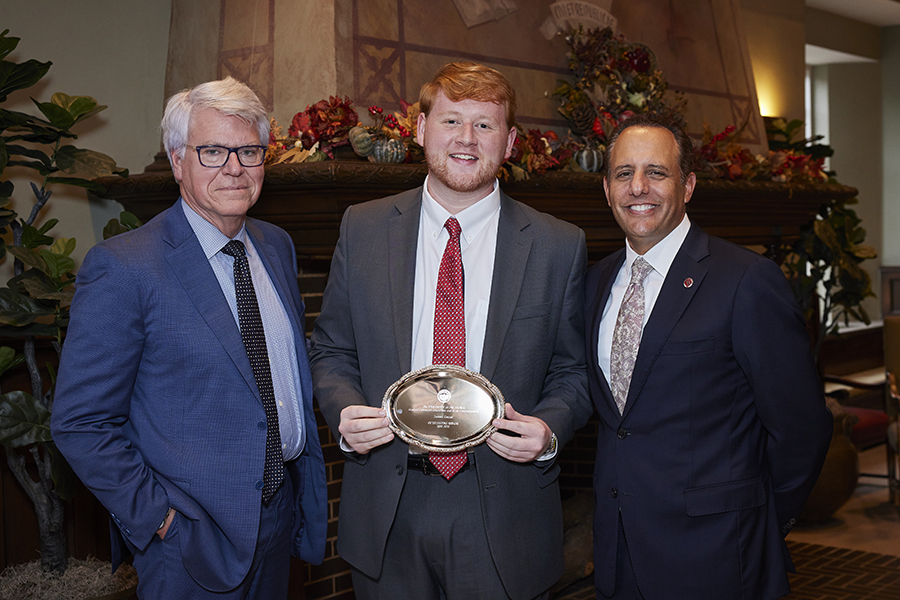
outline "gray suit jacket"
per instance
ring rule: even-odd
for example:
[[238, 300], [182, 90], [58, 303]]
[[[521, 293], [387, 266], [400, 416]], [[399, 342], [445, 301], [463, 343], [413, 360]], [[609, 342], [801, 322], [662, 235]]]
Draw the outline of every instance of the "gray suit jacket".
[[[491, 295], [481, 372], [499, 388], [517, 411], [542, 418], [564, 445], [586, 421], [592, 410], [587, 392], [583, 335], [582, 285], [586, 251], [584, 233], [574, 226], [520, 204], [501, 192], [501, 209]], [[320, 315], [316, 322], [311, 353], [315, 395], [324, 416], [337, 437], [341, 409], [354, 404], [380, 406], [385, 390], [411, 368], [413, 294], [422, 187], [401, 194], [351, 207], [345, 212]], [[562, 521], [558, 483], [559, 465], [514, 464], [482, 445], [474, 448], [481, 494], [462, 510], [482, 510], [494, 563], [511, 598], [531, 598], [550, 587], [562, 573]], [[384, 548], [406, 478], [407, 445], [397, 438], [365, 456], [349, 455], [345, 463], [341, 495], [338, 552], [349, 563], [372, 578], [381, 573]]]

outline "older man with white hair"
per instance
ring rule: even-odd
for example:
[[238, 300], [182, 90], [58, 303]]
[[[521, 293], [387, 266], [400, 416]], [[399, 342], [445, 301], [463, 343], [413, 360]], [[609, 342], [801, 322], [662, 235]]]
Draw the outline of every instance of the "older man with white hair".
[[138, 229], [92, 247], [78, 275], [68, 334], [60, 367], [52, 425], [54, 439], [79, 476], [110, 511], [114, 564], [131, 552], [140, 578], [138, 593], [142, 600], [189, 598], [267, 599], [287, 597], [290, 554], [316, 564], [323, 559], [326, 527], [326, 492], [323, 460], [313, 413], [311, 381], [304, 330], [304, 307], [297, 285], [296, 251], [288, 235], [277, 227], [245, 216], [261, 192], [269, 127], [265, 108], [247, 86], [231, 78], [202, 84], [169, 98], [162, 124], [164, 145], [182, 194], [175, 205]]

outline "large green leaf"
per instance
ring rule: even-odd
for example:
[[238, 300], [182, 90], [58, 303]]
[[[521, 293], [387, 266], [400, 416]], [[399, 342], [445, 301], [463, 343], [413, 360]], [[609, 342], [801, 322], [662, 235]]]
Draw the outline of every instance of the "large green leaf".
[[0, 293], [0, 324], [20, 327], [32, 324], [38, 317], [49, 316], [55, 314], [55, 308], [28, 296], [8, 288], [1, 288]]
[[51, 414], [41, 402], [30, 394], [17, 390], [0, 395], [0, 444], [7, 447], [16, 448], [38, 443], [52, 442], [50, 427]]
[[45, 234], [51, 229], [58, 223], [58, 219], [49, 219], [38, 229], [38, 233]]
[[[75, 238], [57, 238], [50, 247], [50, 251], [56, 254], [66, 257], [70, 256], [76, 247], [77, 242]], [[41, 232], [48, 230], [42, 227]]]
[[52, 63], [48, 62], [44, 63], [32, 59], [22, 63], [18, 64], [7, 61], [0, 61], [0, 102], [4, 102], [10, 93], [14, 91], [30, 87], [39, 81], [48, 71]]
[[7, 246], [8, 252], [23, 263], [28, 268], [37, 269], [41, 271], [46, 271], [46, 266], [40, 254], [36, 248], [29, 248], [17, 246]]
[[[14, 190], [14, 184], [10, 181], [2, 181], [0, 184], [0, 202], [6, 201], [11, 197]], [[3, 218], [7, 217], [10, 214], [15, 214], [15, 212], [6, 208], [0, 209], [3, 214]], [[0, 227], [5, 227], [8, 223], [0, 225]]]
[[54, 168], [49, 168], [41, 162], [35, 161], [9, 160], [6, 166], [18, 166], [36, 170], [42, 177], [46, 177], [51, 173], [58, 170]]
[[0, 347], [0, 375], [1, 375], [10, 369], [24, 362], [24, 355], [16, 353], [13, 349], [7, 346]]
[[[41, 246], [46, 246], [53, 243], [53, 238], [44, 234], [38, 229], [23, 222], [22, 225], [22, 245], [23, 249], [35, 249]], [[40, 264], [33, 259], [23, 257], [19, 259], [24, 263], [34, 266]]]
[[23, 156], [38, 160], [48, 167], [52, 167], [52, 159], [44, 151], [37, 149], [29, 148], [15, 144], [7, 144], [5, 147], [7, 155]]
[[40, 102], [32, 98], [32, 100], [39, 110], [48, 120], [54, 126], [62, 130], [68, 130], [75, 122], [75, 117], [72, 116], [67, 109], [52, 102]]
[[48, 274], [36, 269], [32, 269], [17, 277], [10, 289], [12, 289], [17, 292], [27, 292], [32, 298], [43, 299], [57, 293], [63, 286]]
[[5, 34], [9, 33], [9, 29], [6, 29], [0, 33], [0, 59], [4, 58], [12, 52], [17, 46], [21, 38], [8, 36]]
[[92, 150], [80, 149], [70, 145], [61, 147], [56, 155], [56, 162], [60, 170], [66, 174], [92, 178], [112, 175], [118, 170], [115, 161], [106, 154]]
[[74, 137], [63, 131], [56, 130], [50, 127], [33, 126], [28, 129], [26, 133], [9, 137], [8, 141], [22, 141], [35, 144], [54, 145], [60, 140], [65, 137]]
[[141, 226], [142, 223], [138, 217], [127, 211], [122, 211], [118, 219], [111, 219], [103, 229], [103, 239], [105, 240], [125, 232], [133, 230]]
[[73, 118], [75, 123], [82, 121], [106, 109], [108, 107], [100, 104], [93, 98], [88, 96], [72, 96], [62, 93], [55, 93], [51, 98], [51, 102], [65, 109]]
[[47, 249], [41, 249], [40, 253], [47, 267], [47, 274], [52, 278], [56, 279], [75, 268], [75, 263], [73, 259], [66, 255], [58, 254]]
[[0, 107], [0, 130], [8, 130], [12, 132], [20, 132], [33, 130], [35, 128], [53, 128], [50, 123], [31, 114], [17, 111], [11, 111]]

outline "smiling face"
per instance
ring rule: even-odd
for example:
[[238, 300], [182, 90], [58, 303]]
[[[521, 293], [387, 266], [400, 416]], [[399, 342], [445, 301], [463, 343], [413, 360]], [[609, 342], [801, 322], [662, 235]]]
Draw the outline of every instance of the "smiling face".
[[679, 166], [678, 146], [673, 134], [667, 129], [656, 127], [631, 126], [621, 132], [612, 149], [608, 174], [603, 183], [609, 206], [633, 249], [639, 254], [643, 255], [679, 225], [686, 212], [686, 205], [692, 194], [697, 179], [692, 172], [682, 184]]
[[225, 165], [217, 168], [211, 168], [202, 166], [193, 147], [204, 145], [217, 145], [232, 147], [261, 144], [256, 127], [235, 116], [227, 116], [213, 109], [204, 109], [191, 114], [187, 143], [190, 147], [185, 149], [183, 159], [175, 153], [171, 156], [174, 175], [180, 186], [181, 194], [187, 204], [196, 212], [219, 229], [225, 235], [232, 237], [240, 230], [247, 212], [255, 203], [259, 196], [264, 178], [264, 166], [242, 167], [235, 153], [231, 153]]
[[506, 124], [506, 110], [502, 105], [491, 102], [482, 102], [468, 99], [453, 103], [441, 90], [437, 95], [428, 117], [420, 113], [417, 128], [417, 141], [424, 147], [430, 175], [428, 191], [441, 205], [454, 214], [482, 199], [492, 191], [496, 175], [502, 162], [510, 156], [516, 136], [516, 129]]

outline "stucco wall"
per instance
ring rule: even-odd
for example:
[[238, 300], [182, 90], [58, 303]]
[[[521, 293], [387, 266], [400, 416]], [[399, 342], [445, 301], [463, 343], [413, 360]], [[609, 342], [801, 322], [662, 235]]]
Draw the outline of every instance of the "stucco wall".
[[[79, 137], [74, 145], [106, 153], [132, 172], [142, 172], [159, 148], [158, 126], [163, 107], [163, 85], [166, 67], [166, 41], [169, 37], [169, 2], [149, 2], [142, 0], [82, 0], [75, 2], [56, 0], [4, 0], [0, 15], [0, 29], [10, 29], [8, 35], [22, 39], [9, 59], [21, 62], [30, 59], [53, 62], [51, 69], [36, 87], [15, 93], [3, 107], [35, 114], [37, 110], [28, 97], [47, 102], [54, 92], [91, 96], [109, 108], [90, 120], [74, 128]], [[89, 205], [84, 193], [57, 188], [49, 202], [44, 218], [58, 218], [60, 222], [53, 231], [58, 237], [75, 237], [78, 241], [74, 256], [78, 262], [95, 241], [102, 239], [102, 228], [109, 219], [117, 215], [122, 207], [97, 202]], [[26, 216], [34, 200], [27, 182], [15, 176], [14, 209]]]

